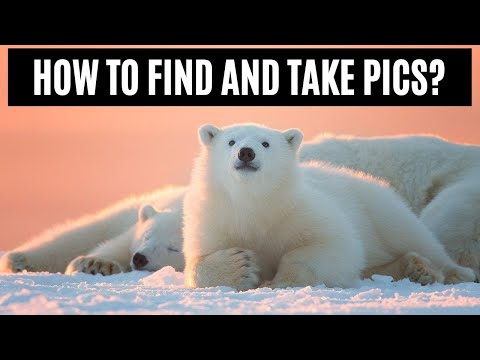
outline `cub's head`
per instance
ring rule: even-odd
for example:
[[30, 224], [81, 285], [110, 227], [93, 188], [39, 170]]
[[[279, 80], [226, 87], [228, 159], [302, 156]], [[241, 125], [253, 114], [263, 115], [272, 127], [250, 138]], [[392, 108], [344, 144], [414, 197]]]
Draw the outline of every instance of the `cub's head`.
[[177, 211], [157, 211], [151, 204], [146, 204], [140, 208], [134, 236], [134, 240], [132, 244], [132, 252], [131, 267], [135, 270], [144, 270], [155, 271], [167, 266], [172, 266], [178, 271], [183, 271], [184, 265], [184, 258], [182, 250], [183, 243], [182, 230], [182, 215]]
[[208, 150], [207, 170], [217, 183], [223, 184], [230, 188], [233, 186], [252, 185], [258, 186], [267, 185], [271, 187], [289, 176], [297, 165], [296, 154], [303, 138], [302, 132], [297, 129], [290, 129], [283, 132], [256, 125], [238, 125], [220, 129], [212, 125], [204, 125], [199, 130], [199, 137], [201, 144]]

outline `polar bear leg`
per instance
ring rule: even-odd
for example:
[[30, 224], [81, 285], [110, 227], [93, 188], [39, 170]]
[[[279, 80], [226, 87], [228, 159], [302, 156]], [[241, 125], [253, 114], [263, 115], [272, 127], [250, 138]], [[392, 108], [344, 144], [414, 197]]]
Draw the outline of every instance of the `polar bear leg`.
[[413, 282], [425, 285], [437, 282], [443, 283], [445, 279], [441, 271], [435, 269], [427, 258], [413, 252], [410, 252], [387, 264], [376, 267], [370, 268], [363, 272], [362, 277], [369, 278], [374, 274], [391, 276], [396, 281], [406, 278]]
[[[389, 203], [389, 207], [380, 206], [381, 202], [375, 203], [372, 201], [369, 208], [373, 210], [372, 216], [375, 220], [375, 227], [382, 241], [383, 247], [387, 249], [394, 258], [413, 252], [429, 260], [434, 268], [443, 272], [445, 283], [471, 282], [475, 280], [475, 274], [470, 269], [462, 267], [455, 263], [449, 256], [442, 245], [427, 227], [401, 202], [393, 198], [394, 194], [389, 192], [383, 192], [383, 203]], [[387, 197], [391, 197], [390, 201]]]
[[132, 254], [131, 248], [134, 231], [134, 226], [128, 230], [128, 231], [113, 238], [98, 246], [85, 256], [79, 256], [70, 262], [65, 272], [67, 274], [71, 274], [74, 272], [82, 272], [94, 275], [98, 273], [104, 275], [110, 275], [122, 272], [131, 271], [130, 262]]
[[479, 281], [480, 277], [480, 189], [478, 182], [472, 183], [466, 181], [450, 187], [439, 193], [425, 208], [420, 215], [421, 220], [434, 234], [444, 246], [451, 258], [461, 265], [473, 269]]
[[353, 287], [360, 278], [360, 274], [363, 263], [362, 255], [357, 259], [339, 259], [339, 253], [332, 248], [330, 251], [320, 244], [298, 248], [284, 255], [281, 259], [274, 280], [263, 285], [273, 288], [315, 286], [323, 283], [329, 287]]
[[188, 262], [185, 270], [187, 286], [194, 287], [201, 287], [228, 286], [241, 291], [245, 291], [257, 287], [260, 283], [258, 262], [255, 253], [250, 250], [235, 247], [224, 250], [220, 250], [206, 256], [198, 258]]
[[65, 224], [47, 231], [39, 237], [5, 254], [0, 260], [0, 272], [20, 272], [24, 270], [35, 272], [45, 271], [54, 273], [59, 272], [64, 272], [68, 264], [77, 256], [85, 254], [101, 243], [125, 231], [137, 221], [137, 209], [132, 207], [109, 214], [103, 214], [82, 218], [72, 224]]

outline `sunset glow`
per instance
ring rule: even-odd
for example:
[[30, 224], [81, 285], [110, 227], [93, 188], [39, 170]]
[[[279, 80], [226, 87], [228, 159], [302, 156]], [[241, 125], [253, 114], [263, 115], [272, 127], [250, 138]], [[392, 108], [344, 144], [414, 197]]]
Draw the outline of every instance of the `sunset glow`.
[[[473, 81], [473, 107], [124, 107], [7, 107], [7, 46], [0, 46], [0, 225], [3, 229], [0, 250], [9, 250], [50, 226], [95, 211], [127, 196], [144, 192], [169, 184], [188, 184], [193, 156], [198, 152], [197, 128], [205, 122], [220, 126], [241, 122], [256, 122], [280, 129], [297, 127], [304, 131], [306, 141], [323, 132], [368, 136], [426, 133], [434, 134], [456, 142], [480, 144], [480, 82]], [[480, 77], [480, 45], [473, 48], [473, 79]]]

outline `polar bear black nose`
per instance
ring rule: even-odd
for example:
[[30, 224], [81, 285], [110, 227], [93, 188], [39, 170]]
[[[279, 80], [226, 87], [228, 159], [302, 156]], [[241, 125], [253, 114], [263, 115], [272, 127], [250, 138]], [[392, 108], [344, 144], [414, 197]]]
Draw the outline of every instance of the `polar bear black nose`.
[[139, 253], [135, 253], [132, 260], [133, 264], [136, 269], [140, 269], [147, 265], [148, 264], [148, 260], [147, 259], [143, 254]]
[[246, 162], [254, 160], [255, 156], [255, 152], [250, 148], [241, 148], [239, 152], [238, 151], [238, 156], [239, 160]]

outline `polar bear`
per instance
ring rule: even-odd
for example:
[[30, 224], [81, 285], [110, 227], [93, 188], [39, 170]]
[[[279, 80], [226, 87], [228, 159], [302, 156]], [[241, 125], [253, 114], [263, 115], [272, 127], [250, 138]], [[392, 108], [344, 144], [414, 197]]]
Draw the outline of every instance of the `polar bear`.
[[109, 275], [134, 269], [155, 271], [164, 266], [172, 266], [178, 271], [183, 271], [184, 265], [182, 250], [182, 216], [183, 198], [186, 188], [182, 187], [172, 187], [124, 200], [94, 215], [87, 216], [79, 220], [50, 229], [31, 241], [5, 254], [0, 260], [0, 272], [40, 271], [72, 273], [76, 271], [97, 274]]
[[361, 277], [377, 273], [391, 275], [396, 279], [407, 277], [411, 280], [424, 284], [435, 282], [452, 283], [475, 280], [475, 275], [471, 269], [458, 266], [452, 261], [438, 241], [387, 184], [361, 173], [333, 168], [321, 163], [298, 164], [296, 154], [304, 135], [299, 130], [292, 129], [282, 132], [252, 124], [231, 126], [222, 129], [206, 124], [198, 130], [202, 150], [194, 164], [191, 183], [184, 200], [184, 225], [185, 285], [191, 287], [228, 286], [242, 291], [265, 285], [273, 288], [324, 285], [331, 287], [353, 287]]
[[312, 142], [304, 144], [299, 154], [300, 161], [321, 160], [336, 166], [341, 166], [368, 173], [386, 180], [407, 202], [411, 208], [442, 243], [453, 260], [464, 266], [472, 268], [480, 280], [480, 146], [465, 145], [448, 142], [440, 138], [432, 136], [406, 136], [367, 138], [362, 138], [343, 136], [321, 135]]

